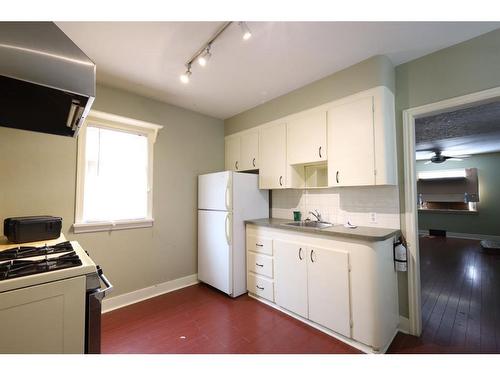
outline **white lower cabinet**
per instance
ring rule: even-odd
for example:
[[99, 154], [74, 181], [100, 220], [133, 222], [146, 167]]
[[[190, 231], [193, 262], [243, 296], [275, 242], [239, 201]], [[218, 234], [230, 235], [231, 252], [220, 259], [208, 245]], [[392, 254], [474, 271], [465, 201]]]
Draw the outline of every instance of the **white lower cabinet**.
[[[304, 318], [346, 338], [349, 342], [363, 344], [370, 352], [379, 352], [388, 346], [397, 330], [399, 322], [397, 279], [393, 263], [393, 238], [373, 242], [339, 237], [330, 239], [320, 234], [309, 234], [248, 224], [246, 228], [247, 242], [247, 268], [248, 292], [267, 300], [297, 316]], [[273, 272], [269, 271], [272, 264]]]
[[276, 291], [275, 300], [278, 305], [303, 317], [322, 325], [347, 337], [351, 337], [350, 328], [349, 281], [348, 252], [318, 247], [313, 247], [297, 242], [274, 240], [276, 279]]
[[273, 244], [275, 256], [275, 265], [276, 281], [276, 303], [282, 307], [306, 318], [308, 317], [307, 279], [307, 272], [306, 249], [301, 243], [278, 240], [274, 240]]
[[309, 319], [347, 337], [351, 337], [350, 326], [350, 312], [349, 257], [348, 252], [331, 248], [311, 247], [309, 249], [307, 258], [308, 262], [308, 303]]

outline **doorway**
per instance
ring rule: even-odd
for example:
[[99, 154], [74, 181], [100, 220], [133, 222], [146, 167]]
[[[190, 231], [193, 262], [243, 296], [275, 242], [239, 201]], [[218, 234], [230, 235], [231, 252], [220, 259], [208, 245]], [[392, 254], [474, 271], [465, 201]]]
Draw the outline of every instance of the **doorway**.
[[[428, 315], [422, 321], [422, 288], [423, 282], [428, 280], [422, 280], [421, 276], [428, 277], [420, 272], [425, 270], [421, 263], [422, 258], [419, 246], [419, 230], [418, 209], [422, 202], [419, 196], [417, 186], [417, 164], [416, 160], [417, 142], [415, 130], [417, 121], [421, 119], [470, 108], [500, 100], [500, 87], [480, 92], [406, 110], [403, 112], [404, 158], [404, 179], [405, 189], [404, 198], [405, 208], [402, 220], [403, 232], [407, 242], [409, 255], [408, 264], [408, 288], [409, 310], [409, 330], [410, 334], [418, 336], [422, 335], [423, 323], [427, 324]], [[436, 157], [449, 156], [442, 153], [431, 155]], [[449, 245], [455, 249], [461, 247], [456, 243]], [[423, 245], [429, 245], [428, 241]], [[439, 270], [435, 272], [444, 272]]]

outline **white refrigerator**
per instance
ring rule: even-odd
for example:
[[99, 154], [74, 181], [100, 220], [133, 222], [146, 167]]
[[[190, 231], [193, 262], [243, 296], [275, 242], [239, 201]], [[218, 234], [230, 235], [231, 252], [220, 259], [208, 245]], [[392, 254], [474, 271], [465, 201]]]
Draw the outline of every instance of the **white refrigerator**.
[[222, 291], [233, 298], [246, 293], [246, 261], [245, 220], [269, 217], [269, 197], [268, 190], [258, 190], [258, 175], [226, 171], [198, 176], [198, 279]]

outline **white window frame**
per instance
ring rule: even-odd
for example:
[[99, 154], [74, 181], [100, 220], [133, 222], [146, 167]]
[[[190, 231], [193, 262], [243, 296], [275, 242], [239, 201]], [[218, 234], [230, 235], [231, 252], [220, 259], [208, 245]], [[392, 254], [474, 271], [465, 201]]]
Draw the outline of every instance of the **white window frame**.
[[[126, 117], [94, 110], [91, 110], [84, 124], [79, 132], [77, 150], [77, 173], [76, 190], [75, 221], [73, 225], [73, 229], [75, 233], [81, 233], [139, 228], [152, 227], [154, 222], [153, 215], [153, 185], [154, 145], [158, 132], [163, 126]], [[146, 136], [148, 140], [148, 190], [147, 217], [143, 219], [90, 222], [83, 221], [84, 192], [86, 169], [85, 156], [87, 124], [95, 125], [101, 128], [112, 130], [119, 130]]]

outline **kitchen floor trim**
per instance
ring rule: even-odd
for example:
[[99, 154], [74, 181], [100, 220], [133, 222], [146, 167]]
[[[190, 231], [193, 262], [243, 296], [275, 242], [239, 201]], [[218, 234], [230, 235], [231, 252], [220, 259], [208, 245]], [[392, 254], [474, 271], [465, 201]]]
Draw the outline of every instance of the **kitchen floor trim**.
[[106, 313], [114, 310], [123, 307], [167, 293], [199, 283], [197, 274], [194, 274], [172, 280], [159, 284], [148, 287], [107, 299], [104, 299], [102, 305], [102, 313]]

